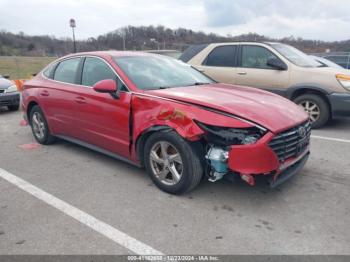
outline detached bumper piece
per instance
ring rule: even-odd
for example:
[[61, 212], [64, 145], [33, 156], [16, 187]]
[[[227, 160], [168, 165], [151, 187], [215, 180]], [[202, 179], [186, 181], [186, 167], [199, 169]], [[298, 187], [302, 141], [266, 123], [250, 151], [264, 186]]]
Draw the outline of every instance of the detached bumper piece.
[[291, 178], [300, 172], [303, 168], [307, 161], [309, 157], [310, 152], [307, 152], [302, 158], [290, 166], [285, 169], [280, 173], [276, 175], [275, 175], [269, 179], [269, 184], [271, 188], [274, 188], [278, 186]]

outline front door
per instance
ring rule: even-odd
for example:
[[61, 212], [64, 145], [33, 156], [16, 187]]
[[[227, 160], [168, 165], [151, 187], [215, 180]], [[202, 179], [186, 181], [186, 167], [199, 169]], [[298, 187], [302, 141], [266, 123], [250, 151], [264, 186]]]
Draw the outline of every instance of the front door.
[[284, 91], [288, 85], [289, 79], [289, 70], [277, 70], [267, 65], [267, 61], [271, 58], [275, 58], [280, 59], [273, 52], [262, 46], [254, 45], [242, 45], [241, 48], [239, 63], [236, 74], [236, 84], [260, 88], [268, 90], [273, 92], [280, 93]]
[[[127, 92], [126, 88], [118, 78], [113, 69], [103, 59], [95, 57], [86, 57], [83, 67], [81, 78], [81, 85], [76, 90], [75, 102], [76, 104], [76, 126], [78, 130], [78, 138], [83, 141], [97, 146], [117, 154], [124, 157], [129, 157], [129, 144], [130, 140], [129, 133], [129, 121], [131, 93]], [[99, 93], [93, 90], [92, 86], [99, 81], [106, 79], [111, 79], [116, 80], [121, 91], [119, 98], [114, 98], [109, 94], [103, 93]]]

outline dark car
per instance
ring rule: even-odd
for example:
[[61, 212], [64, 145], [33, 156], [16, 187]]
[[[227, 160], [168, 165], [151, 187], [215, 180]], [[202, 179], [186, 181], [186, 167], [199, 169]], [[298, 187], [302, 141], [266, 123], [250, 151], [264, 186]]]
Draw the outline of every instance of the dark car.
[[158, 54], [170, 57], [177, 59], [179, 59], [179, 58], [182, 54], [183, 53], [177, 50], [147, 50], [149, 51], [145, 51], [143, 52], [149, 53]]
[[7, 106], [10, 111], [16, 111], [19, 109], [20, 97], [20, 93], [19, 93], [16, 85], [12, 82], [4, 77], [0, 75], [0, 107]]

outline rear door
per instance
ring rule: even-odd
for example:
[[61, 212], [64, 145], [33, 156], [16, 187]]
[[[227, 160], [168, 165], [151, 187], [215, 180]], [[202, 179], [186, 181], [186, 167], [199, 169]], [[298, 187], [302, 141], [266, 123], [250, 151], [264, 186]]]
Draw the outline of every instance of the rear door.
[[236, 57], [238, 46], [236, 45], [225, 45], [221, 46], [216, 46], [208, 55], [203, 62], [202, 65], [196, 66], [196, 68], [212, 78], [217, 81], [224, 83], [235, 84], [236, 72]]
[[260, 88], [279, 93], [283, 94], [284, 90], [287, 88], [289, 80], [289, 70], [277, 70], [267, 65], [267, 61], [271, 58], [276, 58], [282, 60], [270, 50], [262, 46], [256, 45], [242, 45], [239, 52], [238, 63], [239, 67], [237, 68], [236, 75], [237, 73], [236, 80], [237, 78], [236, 84]]
[[[115, 153], [124, 157], [129, 157], [129, 144], [130, 140], [129, 133], [129, 126], [130, 106], [131, 94], [112, 68], [104, 59], [96, 57], [86, 57], [81, 72], [81, 85], [76, 88], [77, 92], [74, 99], [76, 106], [75, 119], [78, 138], [83, 141]], [[121, 90], [119, 98], [114, 98], [109, 94], [95, 92], [92, 87], [95, 83], [107, 79], [112, 79], [117, 81], [118, 85]]]
[[65, 135], [72, 136], [74, 133], [74, 121], [75, 105], [74, 101], [76, 84], [77, 84], [77, 73], [82, 60], [79, 56], [78, 57], [66, 59], [50, 67], [43, 73], [45, 81], [43, 86], [39, 88], [40, 105], [41, 105], [47, 119], [52, 132], [57, 135]]

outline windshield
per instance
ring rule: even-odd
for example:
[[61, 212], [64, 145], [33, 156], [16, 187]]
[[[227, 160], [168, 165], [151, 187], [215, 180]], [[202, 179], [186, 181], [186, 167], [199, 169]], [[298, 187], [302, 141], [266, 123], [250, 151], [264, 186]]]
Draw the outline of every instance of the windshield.
[[184, 86], [200, 85], [203, 84], [213, 83], [213, 81], [189, 65], [184, 63], [181, 61], [163, 56], [128, 56], [126, 57], [116, 57], [115, 61], [139, 89], [147, 90], [168, 88]]
[[322, 64], [321, 64], [310, 57], [306, 54], [299, 50], [291, 46], [284, 44], [276, 43], [272, 43], [271, 46], [275, 49], [281, 54], [294, 64], [298, 66], [305, 67], [322, 67]]

